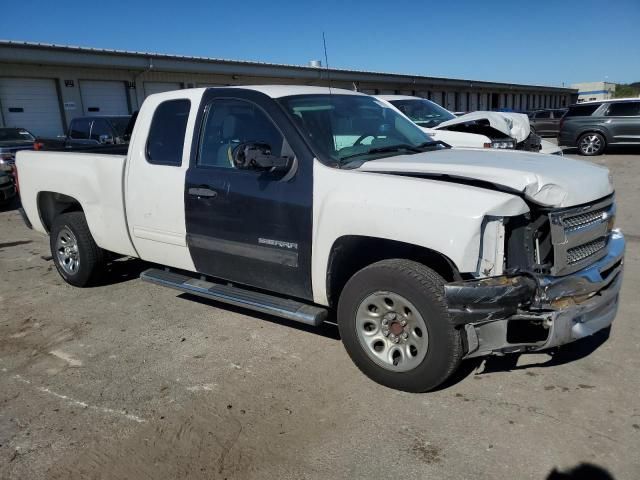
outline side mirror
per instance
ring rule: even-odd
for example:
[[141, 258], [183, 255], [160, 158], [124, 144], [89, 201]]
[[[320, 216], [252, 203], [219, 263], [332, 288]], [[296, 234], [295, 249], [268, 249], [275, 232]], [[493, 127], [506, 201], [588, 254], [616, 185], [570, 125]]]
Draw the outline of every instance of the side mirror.
[[104, 134], [99, 136], [99, 140], [98, 140], [100, 144], [112, 144], [115, 142], [114, 141], [113, 137], [107, 134]]
[[291, 163], [291, 158], [272, 155], [271, 148], [268, 144], [262, 143], [246, 142], [239, 145], [234, 149], [232, 157], [235, 167], [239, 169], [247, 169], [260, 170], [272, 172], [282, 172], [288, 170]]

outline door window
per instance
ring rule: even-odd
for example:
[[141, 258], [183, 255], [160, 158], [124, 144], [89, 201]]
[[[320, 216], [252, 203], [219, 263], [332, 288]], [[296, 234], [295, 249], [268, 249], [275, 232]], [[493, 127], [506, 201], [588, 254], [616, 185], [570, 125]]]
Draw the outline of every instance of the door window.
[[606, 116], [636, 116], [640, 115], [640, 102], [622, 102], [620, 103], [612, 103], [609, 107]]
[[542, 112], [537, 112], [535, 116], [536, 119], [549, 119], [550, 117], [550, 112], [548, 111], [540, 111]]
[[199, 166], [226, 168], [234, 168], [232, 157], [234, 149], [241, 144], [247, 142], [269, 144], [272, 154], [278, 156], [282, 155], [284, 140], [283, 136], [267, 116], [258, 106], [246, 101], [234, 99], [216, 99], [209, 103], [201, 134], [197, 164]]
[[158, 105], [154, 113], [150, 127], [146, 150], [147, 162], [154, 164], [177, 166], [182, 165], [182, 158], [186, 129], [190, 108], [190, 101], [186, 99], [179, 99], [166, 101]]
[[92, 121], [89, 119], [81, 118], [72, 120], [69, 134], [70, 138], [77, 139], [89, 139], [90, 128]]

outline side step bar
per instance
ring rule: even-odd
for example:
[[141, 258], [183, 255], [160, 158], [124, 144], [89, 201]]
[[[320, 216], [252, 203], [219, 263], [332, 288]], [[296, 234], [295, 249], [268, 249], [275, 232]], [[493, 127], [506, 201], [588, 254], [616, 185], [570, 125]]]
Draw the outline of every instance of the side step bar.
[[217, 301], [249, 309], [314, 326], [320, 326], [327, 317], [327, 309], [293, 300], [278, 297], [241, 288], [202, 280], [178, 273], [152, 268], [141, 273], [140, 278], [145, 281]]

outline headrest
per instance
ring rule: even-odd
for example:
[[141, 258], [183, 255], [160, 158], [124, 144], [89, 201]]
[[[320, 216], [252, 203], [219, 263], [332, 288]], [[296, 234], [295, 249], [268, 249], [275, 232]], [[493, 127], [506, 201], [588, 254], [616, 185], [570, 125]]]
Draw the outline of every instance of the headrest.
[[235, 134], [237, 122], [236, 117], [232, 115], [229, 115], [224, 118], [222, 125], [222, 137], [226, 139], [232, 138]]

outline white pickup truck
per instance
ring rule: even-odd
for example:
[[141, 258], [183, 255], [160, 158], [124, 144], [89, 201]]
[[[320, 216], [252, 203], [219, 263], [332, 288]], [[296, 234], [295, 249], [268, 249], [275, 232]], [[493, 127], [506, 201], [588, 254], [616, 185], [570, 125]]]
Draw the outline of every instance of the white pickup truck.
[[98, 277], [110, 251], [161, 265], [143, 272], [141, 279], [189, 293], [313, 325], [336, 318], [343, 343], [356, 365], [373, 380], [393, 388], [414, 392], [431, 390], [446, 380], [464, 358], [549, 349], [608, 328], [616, 313], [623, 269], [624, 237], [614, 228], [615, 211], [614, 192], [608, 169], [581, 161], [525, 152], [449, 148], [432, 140], [413, 123], [375, 98], [347, 90], [289, 86], [255, 86], [180, 90], [149, 96], [142, 106], [126, 156], [56, 152], [18, 152], [17, 167], [25, 222], [49, 237], [53, 259], [62, 278], [82, 288]]
[[532, 131], [527, 115], [519, 113], [508, 112], [477, 111], [456, 117], [455, 115], [434, 102], [423, 98], [403, 95], [379, 95], [375, 97], [386, 103], [411, 120], [435, 140], [444, 141], [453, 147], [478, 148], [513, 149], [549, 154], [562, 155], [562, 149], [556, 145], [540, 137]]

